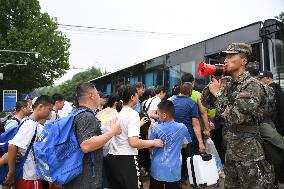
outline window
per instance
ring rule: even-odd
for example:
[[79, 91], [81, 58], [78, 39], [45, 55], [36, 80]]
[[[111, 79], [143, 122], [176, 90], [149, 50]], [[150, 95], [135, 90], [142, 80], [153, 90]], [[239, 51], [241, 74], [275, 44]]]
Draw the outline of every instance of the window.
[[187, 62], [180, 65], [181, 67], [181, 75], [184, 75], [186, 73], [191, 73], [194, 77], [196, 76], [195, 72], [196, 74], [196, 66], [197, 62], [195, 61], [189, 61], [191, 62]]
[[106, 90], [106, 94], [109, 95], [111, 94], [111, 83], [107, 83]]
[[139, 80], [138, 81], [138, 76], [133, 76], [129, 78], [128, 77], [129, 84], [136, 84]]
[[163, 71], [164, 70], [160, 69], [156, 71], [147, 72], [145, 75], [145, 82], [144, 80], [145, 87], [146, 89], [153, 86], [157, 87], [165, 85], [164, 84], [163, 80], [164, 74], [163, 76]]
[[168, 82], [169, 86], [169, 91], [173, 91], [172, 90], [174, 86], [174, 85], [182, 83], [181, 82], [181, 74], [180, 67], [182, 66], [178, 65], [174, 65], [176, 66], [171, 66], [169, 69], [168, 80], [169, 84]]
[[154, 72], [149, 72], [145, 74], [145, 87], [146, 89], [152, 86], [154, 86]]

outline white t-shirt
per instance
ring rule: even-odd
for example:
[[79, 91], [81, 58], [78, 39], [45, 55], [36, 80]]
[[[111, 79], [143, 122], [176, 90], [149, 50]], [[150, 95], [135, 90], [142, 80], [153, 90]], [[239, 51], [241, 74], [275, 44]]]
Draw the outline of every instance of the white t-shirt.
[[121, 134], [113, 137], [111, 141], [110, 147], [109, 154], [118, 155], [138, 155], [138, 151], [137, 148], [134, 148], [129, 145], [128, 140], [129, 137], [139, 137], [140, 131], [140, 120], [138, 112], [129, 107], [123, 107], [118, 116], [120, 124], [120, 129], [121, 127], [122, 132]]
[[[36, 126], [37, 128], [37, 132], [36, 136], [38, 137], [42, 131], [44, 127], [37, 122], [36, 122], [30, 119], [24, 122], [19, 129], [18, 133], [17, 133], [13, 139], [9, 141], [9, 144], [13, 144], [19, 148], [19, 152], [24, 156], [26, 151], [28, 148], [31, 142], [35, 132]], [[36, 168], [33, 154], [32, 149], [31, 149], [28, 155], [25, 163], [23, 167], [23, 179], [28, 180], [34, 180], [38, 179], [37, 175], [36, 174]]]
[[[161, 101], [161, 100], [158, 96], [154, 96], [156, 97], [153, 97], [147, 100], [146, 105], [145, 103], [145, 107], [146, 109], [149, 105], [150, 104], [150, 106], [147, 113], [148, 113], [153, 110], [157, 111], [156, 110], [158, 109], [158, 105]], [[151, 104], [149, 103], [151, 102]]]
[[63, 110], [59, 110], [58, 113], [60, 117], [60, 118], [68, 116], [70, 112], [72, 112], [73, 107], [72, 109], [72, 103], [68, 102], [69, 101], [64, 101], [64, 105], [62, 109]]

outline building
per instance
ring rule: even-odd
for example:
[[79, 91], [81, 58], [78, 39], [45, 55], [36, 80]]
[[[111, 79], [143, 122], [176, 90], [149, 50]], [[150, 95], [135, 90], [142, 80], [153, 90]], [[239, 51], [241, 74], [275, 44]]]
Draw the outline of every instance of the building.
[[188, 72], [192, 73], [195, 77], [198, 84], [205, 84], [209, 81], [209, 77], [200, 77], [197, 73], [197, 68], [200, 61], [205, 61], [210, 64], [222, 63], [223, 59], [220, 55], [221, 51], [226, 49], [229, 43], [236, 42], [244, 42], [252, 45], [253, 51], [253, 55], [251, 61], [255, 61], [259, 62], [259, 70], [270, 70], [274, 75], [274, 80], [284, 88], [284, 24], [274, 19], [270, 19], [263, 22], [257, 22], [200, 42], [186, 47], [137, 64], [109, 74], [100, 77], [90, 81], [95, 84], [96, 88], [109, 94], [115, 91], [120, 85], [129, 83], [134, 84], [139, 81], [143, 82], [145, 84], [145, 88], [152, 86], [163, 86], [170, 91], [176, 83], [179, 83], [182, 75]]

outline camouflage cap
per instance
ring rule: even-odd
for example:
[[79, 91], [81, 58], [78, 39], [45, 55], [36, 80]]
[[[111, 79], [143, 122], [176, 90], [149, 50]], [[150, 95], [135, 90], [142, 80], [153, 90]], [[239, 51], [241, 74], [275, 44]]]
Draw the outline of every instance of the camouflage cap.
[[252, 49], [251, 45], [244, 43], [233, 43], [229, 44], [226, 50], [227, 51], [221, 51], [224, 53], [229, 54], [244, 53], [248, 55], [249, 57], [252, 53]]

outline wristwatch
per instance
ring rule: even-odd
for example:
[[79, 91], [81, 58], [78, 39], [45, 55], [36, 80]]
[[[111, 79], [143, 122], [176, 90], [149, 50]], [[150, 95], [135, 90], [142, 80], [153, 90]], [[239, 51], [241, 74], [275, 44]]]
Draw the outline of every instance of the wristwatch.
[[221, 90], [220, 90], [216, 92], [215, 97], [217, 98], [221, 96], [222, 94]]

